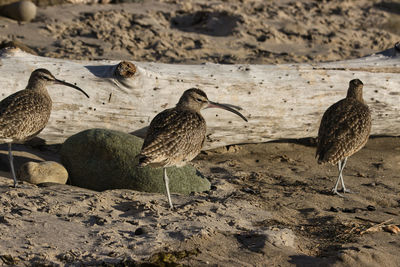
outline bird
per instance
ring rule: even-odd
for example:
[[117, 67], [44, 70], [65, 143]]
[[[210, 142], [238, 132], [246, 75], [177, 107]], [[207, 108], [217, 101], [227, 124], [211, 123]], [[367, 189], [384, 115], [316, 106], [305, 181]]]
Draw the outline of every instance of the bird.
[[183, 93], [175, 107], [163, 111], [157, 114], [151, 122], [144, 140], [140, 153], [137, 155], [139, 167], [149, 166], [154, 167], [163, 167], [163, 178], [169, 205], [172, 210], [174, 208], [171, 199], [169, 188], [169, 179], [167, 175], [167, 168], [173, 166], [181, 167], [191, 160], [199, 154], [205, 142], [206, 132], [206, 123], [200, 111], [206, 108], [220, 108], [234, 113], [247, 122], [247, 118], [235, 109], [242, 109], [234, 105], [217, 103], [209, 100], [205, 92], [197, 88], [190, 88]]
[[22, 143], [36, 136], [45, 128], [50, 116], [52, 105], [52, 101], [46, 87], [48, 85], [55, 84], [59, 84], [71, 87], [83, 93], [89, 99], [89, 95], [80, 88], [74, 85], [55, 78], [47, 69], [40, 68], [33, 71], [30, 76], [28, 83], [25, 89], [16, 92], [1, 100], [0, 105], [0, 143], [8, 143], [8, 155], [11, 173], [14, 181], [14, 188], [17, 184], [13, 161], [12, 148], [12, 143]]
[[363, 82], [358, 79], [354, 79], [349, 82], [349, 86], [346, 98], [343, 99], [330, 106], [323, 115], [318, 132], [316, 156], [319, 164], [323, 163], [338, 164], [339, 176], [331, 193], [344, 197], [338, 191], [339, 182], [341, 182], [343, 193], [350, 193], [350, 190], [346, 189], [343, 178], [343, 170], [349, 157], [364, 147], [368, 140], [371, 128], [371, 113], [370, 109], [363, 99]]

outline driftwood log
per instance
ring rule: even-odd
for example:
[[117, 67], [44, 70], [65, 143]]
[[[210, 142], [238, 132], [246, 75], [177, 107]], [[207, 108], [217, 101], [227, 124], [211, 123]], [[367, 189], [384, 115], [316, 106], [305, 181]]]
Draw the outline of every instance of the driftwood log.
[[372, 135], [400, 135], [400, 55], [399, 46], [393, 48], [364, 58], [336, 62], [309, 64], [254, 65], [224, 65], [214, 64], [192, 65], [161, 64], [157, 63], [104, 61], [75, 61], [34, 56], [17, 49], [5, 49], [0, 54], [0, 78], [1, 98], [25, 87], [31, 72], [37, 68], [48, 68], [56, 77], [75, 83], [90, 95], [90, 100], [74, 90], [55, 85], [48, 88], [54, 103], [49, 123], [39, 136], [43, 138], [49, 143], [61, 143], [69, 136], [86, 129], [98, 127], [130, 132], [142, 137], [152, 118], [159, 112], [176, 104], [183, 91], [192, 87], [198, 87], [205, 91], [211, 100], [241, 106], [243, 112], [250, 120], [246, 123], [236, 116], [223, 110], [207, 109], [202, 112], [207, 121], [208, 131], [206, 149], [237, 143], [253, 143], [280, 139], [312, 137], [316, 136], [320, 120], [327, 107], [345, 96], [350, 79], [358, 78], [364, 82], [364, 99], [371, 108], [373, 113]]

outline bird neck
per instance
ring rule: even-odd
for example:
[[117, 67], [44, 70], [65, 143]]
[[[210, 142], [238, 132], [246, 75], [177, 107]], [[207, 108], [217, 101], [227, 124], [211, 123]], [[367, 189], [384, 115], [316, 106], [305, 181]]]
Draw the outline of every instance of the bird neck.
[[362, 103], [364, 103], [362, 89], [360, 88], [352, 88], [348, 90], [347, 94], [347, 98], [352, 99], [354, 99]]
[[47, 95], [49, 98], [50, 96], [48, 92], [44, 83], [29, 83], [26, 87], [25, 89], [28, 90], [32, 90], [44, 95]]

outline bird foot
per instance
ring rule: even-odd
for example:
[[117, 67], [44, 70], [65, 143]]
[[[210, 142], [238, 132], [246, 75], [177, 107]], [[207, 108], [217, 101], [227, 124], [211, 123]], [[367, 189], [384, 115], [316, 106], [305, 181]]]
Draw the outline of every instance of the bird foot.
[[177, 209], [172, 205], [169, 205], [169, 210], [174, 211]]
[[350, 194], [354, 192], [349, 189], [344, 188], [343, 191], [343, 193], [349, 193]]
[[[333, 190], [332, 188], [332, 193], [344, 198], [345, 198], [345, 196], [338, 192], [336, 188], [334, 188]], [[346, 193], [345, 191], [344, 193]]]
[[[336, 188], [333, 188], [332, 191], [332, 193], [337, 195], [341, 197], [345, 197], [344, 195], [340, 194]], [[342, 188], [343, 194], [347, 193], [350, 194], [354, 192], [348, 189], [344, 188], [343, 190]]]

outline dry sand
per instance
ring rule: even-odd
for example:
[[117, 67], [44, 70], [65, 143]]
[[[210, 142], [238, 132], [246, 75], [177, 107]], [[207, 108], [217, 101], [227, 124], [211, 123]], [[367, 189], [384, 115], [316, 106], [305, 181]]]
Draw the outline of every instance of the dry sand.
[[162, 1], [144, 0], [138, 3], [124, 4], [50, 6], [38, 10], [38, 16], [33, 22], [20, 24], [6, 20], [0, 21], [0, 40], [17, 40], [31, 47], [39, 54], [45, 56], [78, 59], [116, 59], [178, 63], [199, 63], [203, 62], [230, 63], [256, 63], [309, 62], [338, 60], [363, 56], [392, 47], [399, 40], [400, 2], [361, 1], [277, 1], [205, 1]]
[[[176, 263], [191, 266], [400, 266], [400, 235], [382, 231], [365, 231], [371, 227], [389, 220], [388, 224], [400, 225], [400, 137], [376, 137], [370, 139], [365, 148], [350, 158], [344, 172], [345, 184], [355, 192], [343, 198], [329, 194], [337, 175], [337, 167], [317, 164], [312, 140], [284, 141], [259, 144], [234, 145], [202, 153], [192, 162], [213, 184], [211, 191], [188, 196], [172, 195], [177, 211], [169, 211], [165, 196], [125, 190], [95, 192], [66, 185], [49, 185], [37, 186], [23, 183], [17, 189], [11, 188], [6, 146], [2, 146], [0, 161], [0, 264], [22, 266], [97, 266], [101, 265], [130, 266], [145, 262], [160, 266], [176, 266]], [[215, 1], [142, 1], [142, 3], [97, 5], [68, 5], [47, 7], [39, 11], [39, 16], [31, 23], [19, 24], [7, 19], [0, 20], [0, 40], [16, 39], [29, 46], [40, 55], [76, 59], [117, 59], [185, 63], [217, 62], [222, 63], [256, 63], [309, 62], [355, 58], [391, 47], [399, 38], [400, 2], [362, 1]], [[20, 145], [15, 147], [16, 167], [29, 160], [59, 160], [58, 146], [42, 146], [35, 148]]]
[[[158, 262], [162, 259], [192, 266], [279, 266], [332, 264], [336, 266], [398, 266], [400, 259], [398, 252], [400, 240], [398, 235], [382, 231], [361, 233], [372, 226], [391, 219], [390, 223], [400, 225], [399, 193], [400, 183], [400, 139], [393, 137], [371, 138], [365, 148], [349, 159], [344, 175], [347, 186], [356, 192], [343, 198], [329, 194], [337, 174], [336, 166], [319, 166], [314, 159], [315, 147], [291, 142], [275, 142], [260, 144], [235, 145], [205, 152], [199, 155], [193, 163], [212, 182], [213, 188], [208, 192], [185, 196], [172, 194], [177, 211], [169, 211], [165, 195], [142, 193], [129, 190], [113, 190], [102, 192], [95, 192], [66, 185], [46, 185], [39, 187], [24, 182], [18, 189], [11, 188], [12, 181], [8, 172], [2, 172], [0, 183], [2, 210], [0, 220], [0, 246], [4, 263], [23, 264], [67, 264], [96, 266], [104, 263], [125, 264], [136, 262]], [[34, 156], [38, 159], [57, 159], [56, 150], [38, 151], [34, 149], [28, 151], [22, 146], [16, 146], [16, 165]], [[2, 162], [6, 163], [6, 156], [2, 155]]]

